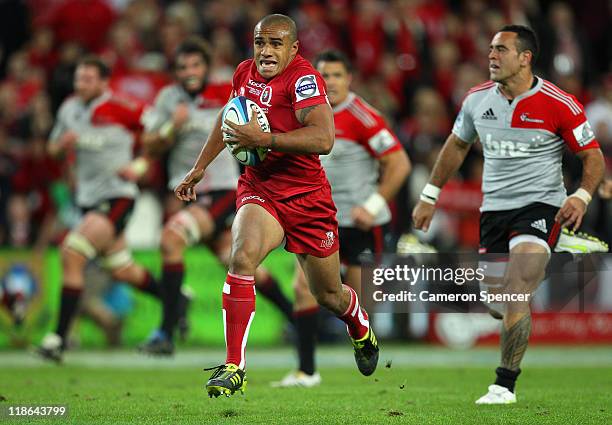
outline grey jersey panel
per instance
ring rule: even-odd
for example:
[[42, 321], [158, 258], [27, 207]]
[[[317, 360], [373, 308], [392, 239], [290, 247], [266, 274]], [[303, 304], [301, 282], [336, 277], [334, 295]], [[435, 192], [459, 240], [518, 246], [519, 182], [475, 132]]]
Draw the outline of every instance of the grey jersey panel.
[[[340, 227], [355, 227], [351, 214], [352, 208], [363, 204], [371, 194], [377, 190], [377, 183], [379, 175], [379, 163], [365, 148], [354, 141], [336, 137], [331, 153], [327, 155], [321, 155], [320, 159], [332, 189], [332, 196], [337, 209], [337, 219]], [[391, 218], [390, 208], [386, 205], [375, 218], [374, 225], [388, 224]]]
[[535, 202], [540, 202], [560, 207], [566, 198], [566, 191], [563, 183], [561, 167], [561, 159], [564, 148], [564, 142], [558, 135], [543, 129], [510, 128], [515, 105], [521, 100], [538, 92], [543, 84], [540, 78], [535, 87], [517, 98], [510, 104], [497, 89], [497, 85], [472, 93], [467, 96], [457, 117], [452, 131], [456, 136], [468, 143], [472, 143], [478, 138], [482, 142], [484, 157], [484, 164], [482, 188], [483, 200], [481, 211], [494, 211], [520, 208]]
[[[156, 99], [154, 107], [146, 113], [143, 121], [146, 131], [158, 131], [164, 123], [170, 120], [175, 109], [179, 103], [186, 103], [189, 108], [189, 120], [179, 131], [176, 137], [175, 144], [170, 151], [168, 165], [168, 189], [174, 189], [193, 166], [214, 124], [220, 108], [199, 108], [197, 98], [191, 98], [179, 85], [170, 85], [161, 90]], [[196, 191], [203, 192], [214, 190], [236, 190], [239, 174], [238, 162], [233, 158], [227, 149], [223, 149], [217, 157], [207, 168], [203, 178], [196, 187]]]
[[77, 205], [81, 207], [91, 207], [105, 200], [118, 197], [135, 198], [138, 193], [137, 185], [122, 179], [117, 175], [117, 171], [132, 160], [133, 135], [120, 125], [91, 125], [92, 113], [97, 106], [107, 101], [111, 97], [108, 93], [86, 105], [76, 97], [70, 98], [63, 103], [59, 111], [55, 125], [51, 133], [50, 143], [56, 143], [58, 139], [65, 131], [72, 130], [78, 134], [76, 165], [76, 177], [77, 181], [76, 198]]

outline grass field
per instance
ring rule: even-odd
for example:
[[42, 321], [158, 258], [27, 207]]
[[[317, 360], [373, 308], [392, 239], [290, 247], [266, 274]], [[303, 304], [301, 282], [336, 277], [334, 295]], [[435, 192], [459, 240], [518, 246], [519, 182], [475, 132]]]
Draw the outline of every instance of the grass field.
[[202, 387], [210, 372], [202, 372], [201, 367], [214, 364], [213, 360], [222, 354], [219, 350], [182, 353], [173, 360], [144, 359], [129, 352], [72, 354], [61, 367], [44, 365], [19, 353], [0, 353], [0, 408], [5, 416], [7, 407], [24, 404], [68, 404], [68, 419], [31, 420], [2, 418], [2, 423], [151, 424], [470, 424], [612, 424], [612, 350], [608, 348], [578, 349], [533, 348], [529, 353], [518, 387], [519, 404], [509, 406], [474, 406], [473, 401], [484, 392], [492, 378], [497, 354], [494, 349], [481, 349], [465, 352], [419, 347], [394, 347], [383, 353], [379, 370], [370, 378], [361, 377], [354, 368], [348, 349], [332, 348], [321, 350], [318, 357], [324, 381], [321, 387], [314, 389], [276, 389], [269, 386], [270, 381], [280, 379], [294, 359], [288, 350], [251, 350], [247, 393], [229, 398], [209, 399]]

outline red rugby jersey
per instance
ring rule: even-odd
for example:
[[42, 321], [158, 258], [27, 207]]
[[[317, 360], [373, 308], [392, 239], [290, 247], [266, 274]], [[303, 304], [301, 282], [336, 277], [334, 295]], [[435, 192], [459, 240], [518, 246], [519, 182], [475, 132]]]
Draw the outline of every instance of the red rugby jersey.
[[[233, 96], [242, 95], [258, 104], [266, 114], [273, 133], [289, 132], [303, 127], [294, 114], [297, 110], [320, 104], [328, 103], [324, 80], [308, 61], [297, 55], [282, 73], [268, 81], [260, 75], [253, 59], [246, 60], [237, 67], [233, 79]], [[256, 166], [247, 166], [244, 178], [248, 182], [274, 199], [283, 199], [319, 189], [325, 184], [326, 178], [317, 154], [294, 154], [278, 152], [269, 152], [264, 162]]]

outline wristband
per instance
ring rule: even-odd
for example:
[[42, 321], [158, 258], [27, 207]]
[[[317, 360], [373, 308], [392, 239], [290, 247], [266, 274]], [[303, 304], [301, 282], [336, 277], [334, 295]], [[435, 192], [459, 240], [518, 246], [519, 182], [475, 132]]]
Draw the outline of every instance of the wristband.
[[149, 166], [148, 161], [144, 158], [140, 157], [131, 162], [131, 167], [132, 171], [139, 177], [140, 177], [145, 174]]
[[589, 204], [592, 199], [592, 197], [588, 191], [582, 188], [579, 188], [572, 194], [568, 197], [575, 197], [583, 201], [587, 205]]
[[162, 125], [159, 131], [160, 136], [165, 139], [169, 139], [171, 137], [174, 130], [174, 125], [172, 121], [167, 121], [166, 123]]
[[387, 203], [383, 196], [377, 192], [373, 192], [369, 197], [361, 206], [370, 214], [375, 217], [380, 213], [387, 204]]
[[441, 189], [429, 183], [424, 187], [424, 188], [420, 196], [421, 201], [434, 205], [435, 205], [438, 199]]

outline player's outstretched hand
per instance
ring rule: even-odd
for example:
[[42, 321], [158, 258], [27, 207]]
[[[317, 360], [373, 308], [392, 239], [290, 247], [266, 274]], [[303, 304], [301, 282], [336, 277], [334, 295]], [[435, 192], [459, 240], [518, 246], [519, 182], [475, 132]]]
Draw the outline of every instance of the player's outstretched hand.
[[369, 231], [373, 226], [375, 217], [371, 214], [364, 208], [361, 206], [357, 206], [351, 209], [351, 216], [357, 228], [363, 231]]
[[176, 129], [180, 129], [189, 119], [189, 108], [186, 102], [180, 102], [176, 107], [173, 113], [172, 118], [172, 123]]
[[574, 196], [569, 196], [566, 200], [556, 215], [555, 220], [560, 223], [562, 227], [568, 227], [572, 226], [572, 230], [575, 231], [580, 227], [582, 220], [587, 208], [587, 206], [584, 201]]
[[598, 190], [599, 196], [603, 199], [607, 200], [612, 199], [612, 178], [607, 178], [609, 179], [604, 179], [604, 180], [600, 185]]
[[422, 201], [419, 201], [413, 210], [412, 217], [413, 221], [413, 225], [415, 229], [420, 230], [427, 232], [430, 226], [433, 216], [435, 212], [435, 205], [430, 204]]
[[265, 135], [270, 133], [265, 133], [261, 128], [256, 119], [251, 119], [247, 124], [241, 125], [225, 120], [222, 129], [224, 136], [224, 142], [234, 144], [233, 149], [242, 148], [247, 148], [268, 147], [265, 142]]
[[177, 186], [174, 191], [177, 198], [183, 201], [189, 201], [196, 200], [196, 195], [194, 187], [202, 178], [204, 174], [204, 170], [192, 168], [183, 179]]

